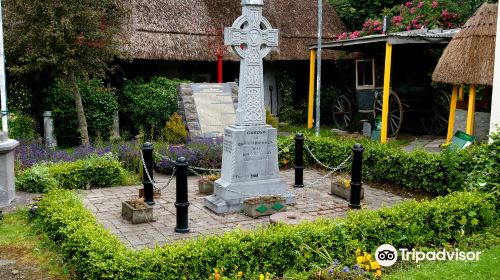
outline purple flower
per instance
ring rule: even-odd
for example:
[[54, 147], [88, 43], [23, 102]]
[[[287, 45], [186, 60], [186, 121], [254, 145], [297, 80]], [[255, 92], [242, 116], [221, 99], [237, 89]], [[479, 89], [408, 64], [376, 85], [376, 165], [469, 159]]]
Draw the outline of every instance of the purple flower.
[[346, 266], [344, 266], [344, 269], [343, 267], [342, 272], [348, 273], [349, 271], [350, 273], [350, 269]]
[[332, 269], [330, 269], [328, 273], [331, 275], [333, 274], [334, 270]]

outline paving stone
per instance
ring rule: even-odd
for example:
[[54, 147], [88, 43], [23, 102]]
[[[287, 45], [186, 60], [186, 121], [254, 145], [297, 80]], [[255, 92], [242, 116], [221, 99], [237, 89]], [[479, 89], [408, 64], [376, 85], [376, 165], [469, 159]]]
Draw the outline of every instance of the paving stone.
[[[153, 214], [156, 222], [134, 225], [121, 218], [121, 202], [136, 197], [141, 186], [132, 186], [116, 187], [105, 189], [94, 189], [84, 191], [84, 204], [109, 231], [114, 234], [127, 246], [135, 249], [152, 248], [181, 240], [210, 235], [219, 235], [234, 229], [251, 230], [270, 224], [269, 216], [255, 219], [246, 216], [242, 213], [230, 213], [222, 215], [217, 215], [203, 206], [204, 195], [198, 193], [197, 177], [188, 177], [188, 191], [190, 204], [189, 211], [189, 225], [192, 232], [185, 234], [181, 234], [174, 231], [176, 225], [175, 190], [175, 183], [162, 190], [162, 196], [155, 200]], [[315, 185], [300, 189], [293, 189], [294, 177], [294, 169], [280, 171], [281, 176], [287, 183], [289, 192], [294, 193], [297, 198], [297, 204], [288, 206], [287, 211], [306, 214], [315, 218], [332, 218], [345, 216], [348, 210], [348, 201], [329, 194], [331, 177]], [[364, 208], [375, 209], [380, 207], [393, 205], [408, 198], [364, 185], [365, 193]], [[309, 169], [304, 172], [305, 182], [313, 182], [325, 175], [324, 171]], [[159, 187], [169, 180], [169, 176], [155, 173], [155, 178]]]

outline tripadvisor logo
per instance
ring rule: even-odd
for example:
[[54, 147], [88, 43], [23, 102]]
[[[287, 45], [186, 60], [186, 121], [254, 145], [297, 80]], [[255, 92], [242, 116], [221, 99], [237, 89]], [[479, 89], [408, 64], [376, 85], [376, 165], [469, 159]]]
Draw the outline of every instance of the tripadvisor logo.
[[448, 260], [465, 261], [478, 261], [480, 256], [481, 252], [475, 251], [477, 252], [469, 251], [470, 252], [459, 251], [457, 248], [453, 251], [447, 251], [443, 249], [439, 251], [433, 251], [425, 252], [417, 251], [414, 249], [410, 250], [406, 249], [402, 249], [396, 250], [396, 248], [389, 244], [385, 244], [378, 247], [375, 254], [376, 261], [382, 266], [388, 267], [394, 265], [398, 259], [398, 255], [400, 255], [402, 261], [413, 261], [416, 263], [426, 260], [429, 261], [444, 261]]

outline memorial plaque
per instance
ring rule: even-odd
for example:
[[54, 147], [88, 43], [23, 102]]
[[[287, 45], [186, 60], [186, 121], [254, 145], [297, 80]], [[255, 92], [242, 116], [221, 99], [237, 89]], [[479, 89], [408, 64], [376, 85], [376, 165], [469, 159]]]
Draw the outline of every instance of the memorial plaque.
[[229, 84], [192, 84], [191, 87], [192, 88], [194, 101], [198, 117], [202, 136], [222, 136], [224, 132], [225, 127], [235, 123], [235, 110], [232, 96], [232, 92]]

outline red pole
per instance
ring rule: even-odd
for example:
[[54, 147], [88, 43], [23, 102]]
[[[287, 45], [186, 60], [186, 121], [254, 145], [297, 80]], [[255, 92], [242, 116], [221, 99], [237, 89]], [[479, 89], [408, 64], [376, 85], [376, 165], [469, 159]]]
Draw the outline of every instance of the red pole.
[[222, 55], [218, 55], [218, 83], [222, 83], [223, 81], [223, 57]]

